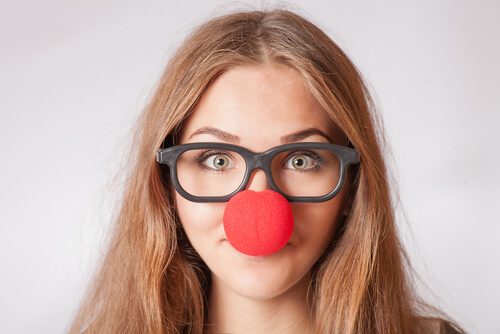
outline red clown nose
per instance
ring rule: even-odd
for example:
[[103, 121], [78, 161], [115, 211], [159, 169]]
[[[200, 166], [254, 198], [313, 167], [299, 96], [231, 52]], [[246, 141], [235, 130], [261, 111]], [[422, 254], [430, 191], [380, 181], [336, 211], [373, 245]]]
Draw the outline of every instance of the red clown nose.
[[257, 192], [250, 190], [246, 190], [237, 194], [231, 198], [226, 207], [223, 218], [224, 229], [227, 238], [229, 242], [235, 249], [244, 254], [252, 256], [263, 256], [272, 254], [278, 251], [286, 245], [292, 234], [293, 230], [293, 216], [290, 204], [283, 196], [276, 192], [271, 190], [266, 190], [261, 192]]

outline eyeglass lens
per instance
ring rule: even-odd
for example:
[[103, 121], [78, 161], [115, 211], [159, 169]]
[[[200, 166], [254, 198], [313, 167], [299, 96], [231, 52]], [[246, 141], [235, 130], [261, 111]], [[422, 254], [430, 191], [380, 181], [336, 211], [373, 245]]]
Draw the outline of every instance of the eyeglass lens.
[[[305, 150], [293, 150], [280, 152], [273, 159], [271, 165], [272, 177], [277, 187], [286, 195], [300, 197], [320, 197], [328, 194], [336, 187], [340, 179], [340, 160], [332, 151], [318, 149], [309, 149]], [[219, 197], [228, 195], [234, 192], [243, 182], [247, 167], [244, 158], [236, 152], [228, 150], [214, 149], [194, 149], [183, 152], [177, 161], [177, 171], [179, 183], [185, 191], [194, 196], [203, 197]]]

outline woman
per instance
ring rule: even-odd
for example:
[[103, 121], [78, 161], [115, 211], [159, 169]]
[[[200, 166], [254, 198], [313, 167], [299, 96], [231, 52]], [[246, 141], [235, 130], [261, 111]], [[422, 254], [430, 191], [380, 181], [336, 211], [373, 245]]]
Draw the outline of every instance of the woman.
[[[127, 186], [111, 244], [101, 269], [74, 322], [71, 332], [108, 333], [258, 333], [442, 333], [455, 331], [445, 321], [431, 319], [415, 295], [407, 273], [408, 263], [396, 232], [394, 215], [375, 115], [368, 92], [357, 70], [343, 52], [317, 27], [295, 14], [285, 11], [234, 13], [209, 21], [193, 33], [169, 63], [138, 127], [136, 159]], [[270, 226], [258, 225], [267, 219]], [[253, 229], [264, 232], [253, 236]], [[263, 207], [266, 213], [255, 215]]]

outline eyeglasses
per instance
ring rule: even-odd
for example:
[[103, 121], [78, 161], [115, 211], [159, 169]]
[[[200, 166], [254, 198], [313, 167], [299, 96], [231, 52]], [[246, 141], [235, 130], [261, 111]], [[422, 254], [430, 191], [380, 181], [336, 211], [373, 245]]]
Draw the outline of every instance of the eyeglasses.
[[281, 194], [290, 202], [304, 202], [317, 203], [327, 201], [339, 193], [345, 181], [348, 166], [359, 162], [359, 153], [354, 149], [327, 143], [315, 143], [307, 142], [295, 143], [278, 146], [261, 153], [255, 153], [245, 148], [235, 145], [223, 143], [207, 143], [203, 142], [178, 145], [157, 151], [157, 163], [169, 165], [172, 183], [179, 194], [190, 201], [197, 202], [227, 202], [238, 192], [246, 189], [253, 173], [258, 168], [265, 172], [269, 188]]

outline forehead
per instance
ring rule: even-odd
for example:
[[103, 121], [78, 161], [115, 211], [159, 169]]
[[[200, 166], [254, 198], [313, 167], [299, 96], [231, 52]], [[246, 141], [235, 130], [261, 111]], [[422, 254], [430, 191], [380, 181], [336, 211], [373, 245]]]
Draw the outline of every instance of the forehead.
[[[302, 76], [295, 70], [289, 67], [279, 66], [244, 66], [231, 69], [223, 73], [210, 85], [198, 104], [194, 112], [183, 125], [181, 136], [181, 142], [188, 142], [192, 133], [203, 127], [212, 127], [240, 136], [243, 145], [251, 144], [259, 146], [279, 145], [279, 138], [290, 133], [310, 128], [314, 128], [326, 133], [334, 139], [338, 136], [332, 121], [304, 83]], [[201, 139], [197, 141], [207, 141], [211, 138]]]

